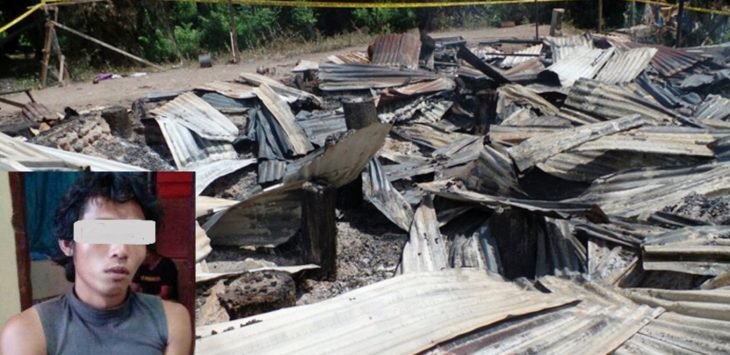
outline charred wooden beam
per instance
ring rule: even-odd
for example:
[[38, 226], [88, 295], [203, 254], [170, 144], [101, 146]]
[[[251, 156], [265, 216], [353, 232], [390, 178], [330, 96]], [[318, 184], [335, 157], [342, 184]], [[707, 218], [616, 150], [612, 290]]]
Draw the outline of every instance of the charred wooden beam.
[[458, 56], [493, 80], [498, 84], [503, 84], [510, 83], [510, 80], [509, 80], [497, 70], [488, 64], [483, 61], [472, 52], [465, 46], [460, 46]]
[[336, 189], [330, 184], [318, 182], [307, 182], [302, 187], [304, 194], [302, 202], [302, 230], [300, 244], [303, 254], [305, 263], [312, 263], [321, 266], [321, 276], [326, 279], [335, 280], [337, 268], [337, 247], [335, 215]]

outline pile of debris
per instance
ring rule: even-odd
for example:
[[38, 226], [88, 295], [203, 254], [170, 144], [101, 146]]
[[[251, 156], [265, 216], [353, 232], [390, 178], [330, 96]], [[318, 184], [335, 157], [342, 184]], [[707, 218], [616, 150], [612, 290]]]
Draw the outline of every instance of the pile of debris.
[[[471, 47], [461, 38], [432, 38], [411, 33], [381, 36], [366, 52], [330, 57], [327, 63], [300, 62], [288, 84], [257, 74], [243, 73], [232, 82], [213, 82], [188, 92], [154, 94], [135, 103], [126, 125], [107, 118], [96, 122], [119, 138], [141, 142], [160, 163], [197, 172], [199, 237], [196, 244], [201, 312], [214, 315], [217, 323], [197, 328], [197, 349], [202, 355], [258, 350], [279, 353], [288, 351], [377, 353], [390, 352], [472, 353], [479, 350], [504, 352], [592, 350], [596, 352], [730, 352], [730, 231], [728, 211], [730, 184], [730, 70], [727, 57], [712, 48], [681, 49], [634, 43], [618, 36], [583, 35], [517, 42], [528, 47], [514, 51], [515, 41], [498, 41]], [[293, 307], [303, 278], [337, 279], [339, 256], [338, 212], [369, 209], [362, 199], [379, 211], [404, 236], [399, 264], [373, 284], [312, 305]], [[2, 161], [29, 167], [79, 166], [78, 156], [0, 136]], [[211, 268], [215, 254], [232, 252], [239, 260], [234, 268]], [[119, 168], [109, 162], [89, 161], [91, 169]]]
[[[213, 244], [240, 246], [282, 245], [311, 227], [303, 182], [315, 178], [336, 187], [351, 186], [354, 173], [364, 169], [357, 183], [365, 199], [408, 236], [395, 277], [310, 306], [294, 307], [198, 328], [197, 350], [204, 354], [228, 353], [236, 350], [339, 352], [377, 353], [394, 352], [469, 353], [480, 350], [506, 352], [583, 350], [631, 352], [698, 350], [712, 352], [728, 351], [730, 292], [730, 228], [728, 224], [730, 101], [722, 95], [729, 86], [725, 61], [702, 48], [678, 49], [633, 43], [616, 36], [549, 37], [516, 52], [506, 52], [493, 42], [470, 48], [459, 38], [434, 39], [404, 34], [382, 36], [363, 54], [337, 56], [328, 63], [301, 63], [292, 84], [320, 95], [316, 99], [300, 93], [293, 105], [271, 104], [269, 95], [255, 94], [264, 105], [254, 107], [255, 123], [248, 122], [249, 139], [256, 142], [259, 190], [245, 200], [214, 215], [205, 225]], [[327, 156], [351, 148], [362, 154], [342, 153], [343, 162]], [[250, 85], [260, 85], [247, 73], [241, 76]], [[319, 172], [306, 166], [320, 159]], [[374, 133], [366, 139], [356, 139], [368, 129]], [[315, 146], [323, 153], [310, 153]]]

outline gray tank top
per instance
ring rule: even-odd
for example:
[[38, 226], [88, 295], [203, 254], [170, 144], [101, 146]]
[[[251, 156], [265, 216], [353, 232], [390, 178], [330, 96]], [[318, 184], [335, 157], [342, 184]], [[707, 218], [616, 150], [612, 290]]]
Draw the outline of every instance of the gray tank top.
[[163, 306], [160, 297], [130, 291], [126, 301], [119, 307], [108, 310], [98, 310], [84, 303], [77, 297], [72, 289], [62, 296], [35, 306], [40, 318], [45, 336], [48, 354], [98, 354], [105, 355], [128, 354], [132, 355], [155, 354], [163, 354], [167, 346], [168, 330]]

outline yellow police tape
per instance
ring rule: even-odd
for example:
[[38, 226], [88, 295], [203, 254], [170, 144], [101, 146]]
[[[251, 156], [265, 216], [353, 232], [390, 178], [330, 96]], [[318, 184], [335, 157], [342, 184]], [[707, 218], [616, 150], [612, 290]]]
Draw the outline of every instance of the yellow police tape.
[[[709, 9], [690, 6], [685, 6], [683, 10], [689, 11], [720, 15], [730, 16], [730, 10], [723, 10]], [[654, 5], [667, 6], [677, 8], [679, 4], [674, 4], [660, 1], [644, 0], [623, 0], [629, 2], [633, 1], [639, 3]]]
[[482, 5], [514, 4], [523, 3], [538, 3], [567, 2], [582, 1], [580, 0], [493, 0], [471, 1], [465, 0], [447, 1], [421, 2], [414, 1], [372, 2], [322, 1], [312, 1], [304, 0], [302, 1], [290, 0], [194, 0], [195, 2], [210, 3], [230, 3], [247, 5], [270, 6], [295, 7], [339, 8], [416, 8], [439, 7], [473, 6]]
[[[417, 8], [469, 6], [532, 3], [572, 2], [581, 0], [493, 0], [471, 1], [460, 0], [452, 1], [418, 2], [397, 1], [395, 2], [353, 2], [339, 1], [335, 2], [323, 1], [309, 1], [305, 0], [301, 1], [291, 0], [167, 0], [170, 1], [190, 1], [208, 3], [230, 3], [246, 5], [269, 6], [296, 7], [341, 8]], [[0, 33], [4, 32], [45, 5], [62, 4], [68, 4], [75, 3], [75, 0], [41, 0], [40, 3], [34, 6], [14, 20], [0, 28]], [[730, 11], [726, 10], [720, 10], [686, 6], [685, 10], [690, 11], [721, 15], [730, 16]], [[640, 3], [676, 7], [678, 5], [659, 1], [647, 0], [626, 0]]]

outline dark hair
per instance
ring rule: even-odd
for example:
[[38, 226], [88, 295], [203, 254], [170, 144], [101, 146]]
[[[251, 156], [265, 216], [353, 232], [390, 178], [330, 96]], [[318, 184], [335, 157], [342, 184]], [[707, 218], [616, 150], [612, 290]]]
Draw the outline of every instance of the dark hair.
[[[53, 233], [58, 240], [73, 241], [73, 225], [82, 215], [89, 201], [99, 198], [117, 203], [123, 203], [131, 201], [137, 202], [141, 206], [145, 219], [155, 221], [158, 232], [162, 226], [163, 213], [156, 195], [156, 190], [150, 173], [116, 172], [87, 172], [82, 175], [69, 189], [59, 203], [54, 220], [55, 227]], [[60, 265], [64, 266], [66, 270], [66, 277], [69, 281], [73, 282], [75, 272], [73, 266], [73, 258], [60, 253], [60, 257], [53, 259]]]

